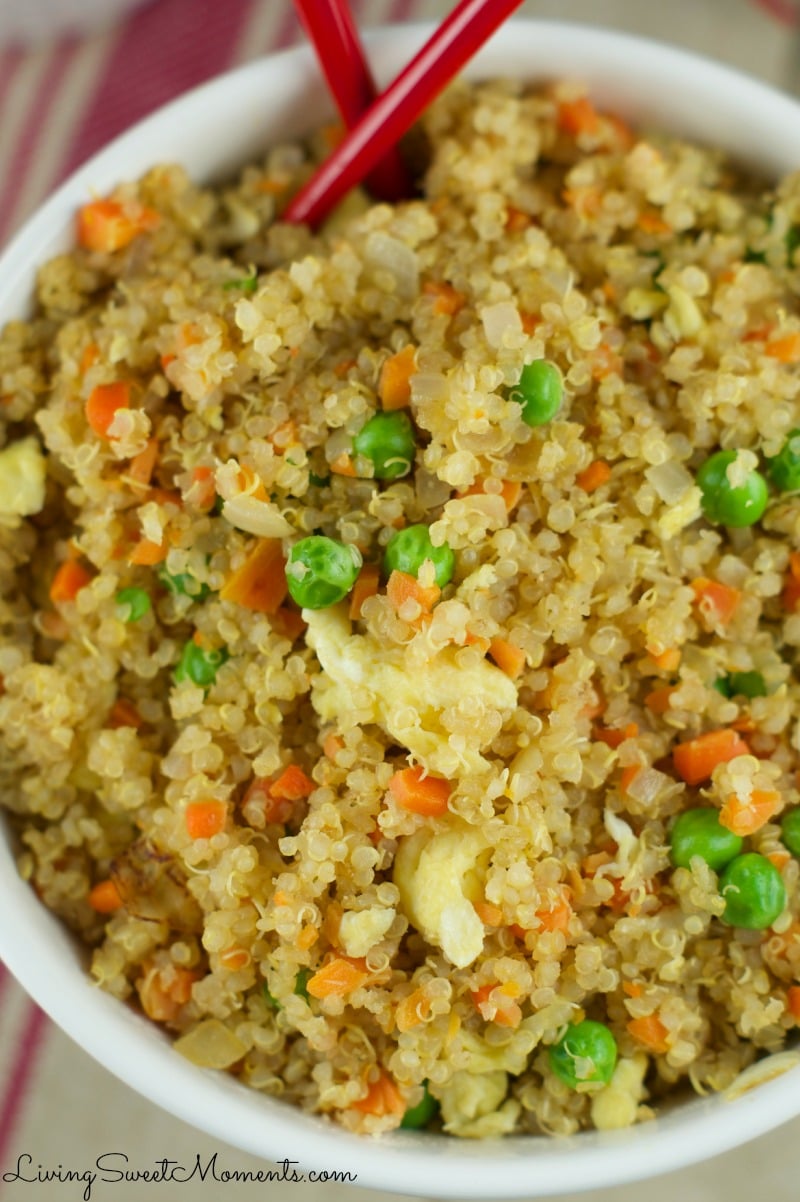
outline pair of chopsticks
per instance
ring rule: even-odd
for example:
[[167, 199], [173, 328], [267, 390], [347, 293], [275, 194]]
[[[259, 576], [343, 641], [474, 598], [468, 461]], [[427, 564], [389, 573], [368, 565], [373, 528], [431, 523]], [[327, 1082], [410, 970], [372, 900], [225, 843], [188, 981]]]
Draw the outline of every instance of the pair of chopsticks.
[[346, 0], [295, 0], [295, 5], [313, 43], [329, 85], [349, 132], [302, 190], [293, 198], [282, 218], [289, 222], [317, 225], [349, 190], [367, 178], [377, 195], [387, 200], [409, 195], [410, 187], [396, 144], [423, 111], [508, 16], [521, 4], [522, 0], [462, 0], [383, 94], [378, 95]]

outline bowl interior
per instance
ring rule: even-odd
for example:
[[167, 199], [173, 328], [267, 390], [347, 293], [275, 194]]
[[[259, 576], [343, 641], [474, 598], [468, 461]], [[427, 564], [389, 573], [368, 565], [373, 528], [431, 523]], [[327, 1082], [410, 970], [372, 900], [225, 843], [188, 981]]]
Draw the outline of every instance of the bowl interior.
[[[404, 1193], [441, 1197], [504, 1198], [539, 1196], [621, 1183], [700, 1160], [758, 1135], [800, 1113], [800, 1071], [796, 1069], [734, 1100], [707, 1097], [678, 1106], [653, 1123], [618, 1133], [588, 1133], [558, 1141], [520, 1137], [474, 1143], [404, 1131], [378, 1140], [361, 1139], [246, 1088], [225, 1075], [198, 1070], [172, 1051], [168, 1040], [148, 1022], [97, 989], [85, 975], [85, 955], [16, 874], [10, 839], [0, 842], [0, 894], [4, 913], [14, 918], [0, 925], [0, 954], [31, 995], [67, 1033], [120, 1078], [159, 1105], [232, 1145], [274, 1160], [290, 1159], [308, 1168], [357, 1173], [359, 1184], [383, 1189], [396, 1183]], [[724, 150], [765, 177], [775, 177], [800, 165], [800, 105], [758, 82], [684, 52], [618, 34], [555, 23], [517, 21], [504, 26], [468, 68], [470, 77], [519, 77], [542, 83], [567, 76], [584, 80], [597, 100], [641, 127], [657, 126]], [[29, 310], [35, 267], [72, 245], [75, 209], [92, 193], [103, 194], [120, 180], [134, 178], [157, 162], [178, 161], [199, 181], [223, 178], [276, 142], [298, 137], [329, 117], [332, 112], [310, 53], [303, 48], [251, 64], [185, 96], [134, 128], [82, 167], [23, 228], [0, 261], [0, 325]], [[368, 40], [378, 79], [387, 82], [421, 45], [429, 30], [420, 25], [375, 32]]]

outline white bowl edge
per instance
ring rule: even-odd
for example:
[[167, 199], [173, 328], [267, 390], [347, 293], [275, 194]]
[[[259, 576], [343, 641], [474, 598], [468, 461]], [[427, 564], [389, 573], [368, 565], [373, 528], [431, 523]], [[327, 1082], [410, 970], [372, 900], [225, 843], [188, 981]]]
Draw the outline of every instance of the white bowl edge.
[[[0, 955], [34, 999], [77, 1043], [126, 1083], [168, 1111], [228, 1143], [272, 1160], [290, 1159], [307, 1169], [357, 1172], [359, 1185], [382, 1189], [395, 1183], [402, 1193], [444, 1198], [527, 1198], [620, 1184], [687, 1165], [737, 1146], [800, 1113], [800, 1068], [730, 1103], [716, 1097], [697, 1100], [648, 1124], [618, 1133], [587, 1133], [565, 1139], [526, 1137], [470, 1143], [405, 1132], [370, 1141], [259, 1095], [224, 1075], [201, 1072], [181, 1059], [152, 1025], [92, 985], [70, 937], [17, 876], [9, 845], [0, 847], [5, 920], [0, 926]], [[800, 166], [800, 105], [762, 83], [692, 54], [630, 36], [554, 22], [514, 21], [502, 28], [469, 67], [468, 76], [518, 76], [543, 82], [565, 76], [584, 79], [600, 101], [641, 125], [660, 127], [723, 149], [770, 178]], [[330, 112], [310, 53], [304, 47], [242, 67], [189, 93], [122, 135], [77, 171], [18, 233], [0, 260], [0, 325], [26, 312], [31, 296], [32, 269], [71, 245], [76, 208], [92, 193], [102, 194], [122, 179], [134, 178], [156, 162], [181, 161], [198, 180], [224, 176], [275, 141], [309, 132], [308, 112], [324, 121]], [[390, 79], [420, 46], [431, 27], [414, 25], [373, 32], [367, 39], [380, 81]]]

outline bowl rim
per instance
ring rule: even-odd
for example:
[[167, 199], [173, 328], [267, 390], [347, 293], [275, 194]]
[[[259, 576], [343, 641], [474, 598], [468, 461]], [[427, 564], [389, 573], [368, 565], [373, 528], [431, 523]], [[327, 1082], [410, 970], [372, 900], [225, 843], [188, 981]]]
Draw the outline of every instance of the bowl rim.
[[[149, 1022], [93, 985], [63, 927], [18, 876], [7, 840], [0, 845], [0, 892], [14, 921], [0, 924], [0, 956], [28, 993], [75, 1042], [124, 1082], [162, 1108], [232, 1146], [279, 1163], [285, 1158], [308, 1170], [356, 1172], [359, 1185], [382, 1189], [395, 1180], [405, 1194], [442, 1198], [506, 1198], [542, 1196], [622, 1184], [705, 1160], [771, 1130], [800, 1113], [800, 1068], [732, 1101], [702, 1098], [648, 1123], [620, 1132], [589, 1132], [556, 1140], [532, 1135], [472, 1142], [408, 1132], [366, 1139], [270, 1099], [224, 1075], [195, 1068], [172, 1051], [170, 1041]], [[691, 103], [712, 103], [721, 91], [727, 96], [723, 124], [734, 116], [751, 137], [750, 114], [767, 112], [769, 123], [794, 118], [794, 130], [780, 139], [780, 149], [755, 143], [760, 168], [774, 173], [800, 162], [800, 105], [775, 89], [736, 70], [676, 47], [628, 34], [567, 22], [515, 19], [500, 29], [466, 73], [486, 76], [493, 55], [513, 59], [524, 39], [534, 38], [540, 78], [582, 74], [596, 76], [598, 61], [613, 93], [613, 75], [626, 63], [638, 89], [651, 78], [684, 85], [676, 99], [677, 125], [692, 124]], [[256, 96], [270, 73], [314, 73], [312, 51], [301, 45], [236, 68], [180, 96], [124, 132], [78, 168], [17, 232], [0, 259], [0, 309], [30, 292], [32, 268], [52, 255], [54, 225], [63, 241], [65, 219], [95, 186], [110, 187], [120, 176], [117, 164], [165, 124], [198, 123], [199, 114], [231, 89]], [[382, 79], [412, 54], [434, 27], [429, 22], [376, 28], [366, 38]], [[624, 109], [632, 84], [617, 89]], [[43, 962], [30, 949], [49, 949]]]

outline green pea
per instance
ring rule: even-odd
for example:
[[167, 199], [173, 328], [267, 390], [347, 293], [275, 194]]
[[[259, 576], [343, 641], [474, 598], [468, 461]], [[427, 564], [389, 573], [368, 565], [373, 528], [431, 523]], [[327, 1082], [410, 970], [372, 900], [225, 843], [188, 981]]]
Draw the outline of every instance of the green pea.
[[322, 535], [312, 535], [296, 543], [290, 553], [286, 571], [289, 592], [298, 605], [314, 610], [330, 607], [340, 601], [349, 593], [357, 577], [362, 564], [361, 554], [353, 544], [346, 544]]
[[554, 418], [561, 406], [563, 398], [563, 381], [561, 373], [556, 365], [546, 360], [542, 359], [526, 365], [523, 369], [517, 384], [509, 393], [509, 399], [521, 405], [523, 421], [529, 426], [534, 427], [547, 424]]
[[742, 852], [743, 839], [725, 828], [719, 821], [719, 811], [712, 807], [698, 807], [686, 811], [677, 818], [670, 832], [671, 860], [676, 867], [689, 867], [693, 857], [698, 856], [715, 871], [719, 871]]
[[136, 587], [122, 589], [116, 593], [115, 601], [119, 606], [127, 608], [128, 612], [124, 619], [126, 623], [138, 622], [151, 608], [151, 600], [149, 595], [144, 589]]
[[791, 854], [800, 858], [800, 805], [786, 812], [781, 821], [782, 841]]
[[600, 1088], [610, 1081], [616, 1064], [617, 1046], [611, 1031], [604, 1024], [590, 1020], [584, 1020], [570, 1027], [560, 1041], [549, 1048], [549, 1060], [551, 1068], [555, 1075], [572, 1089], [583, 1087]]
[[262, 985], [262, 994], [266, 1002], [271, 1009], [277, 1012], [284, 1008], [279, 1001], [273, 996], [265, 981]]
[[176, 684], [188, 680], [204, 688], [208, 688], [214, 683], [218, 670], [229, 657], [227, 648], [205, 649], [197, 645], [193, 639], [185, 644], [180, 659], [173, 672], [173, 678]]
[[423, 1084], [423, 1097], [417, 1105], [406, 1110], [400, 1125], [404, 1129], [424, 1129], [438, 1113], [440, 1108], [439, 1102], [429, 1093], [427, 1080]]
[[212, 591], [207, 584], [199, 582], [189, 573], [171, 574], [163, 565], [157, 572], [159, 580], [173, 595], [178, 595], [188, 596], [199, 602], [205, 599]]
[[800, 428], [795, 428], [789, 434], [778, 455], [768, 460], [767, 468], [771, 481], [779, 491], [794, 491], [800, 488]]
[[761, 473], [755, 470], [751, 471], [741, 485], [731, 485], [726, 471], [737, 459], [739, 452], [735, 450], [726, 450], [715, 453], [702, 465], [697, 474], [696, 481], [702, 493], [702, 506], [705, 516], [712, 522], [731, 527], [746, 527], [758, 521], [764, 513], [768, 499], [767, 483]]
[[251, 295], [256, 292], [258, 287], [258, 276], [254, 266], [247, 276], [237, 278], [224, 282], [222, 286], [224, 290], [228, 291], [233, 290], [239, 290]]
[[763, 675], [756, 671], [746, 671], [744, 672], [736, 672], [728, 674], [727, 681], [730, 697], [743, 696], [750, 699], [767, 695], [767, 690]]
[[414, 428], [408, 415], [403, 411], [377, 412], [362, 428], [352, 441], [355, 455], [364, 457], [372, 463], [374, 478], [390, 480], [409, 475], [414, 464], [416, 448]]
[[786, 888], [779, 872], [767, 858], [757, 853], [748, 853], [738, 856], [729, 863], [719, 879], [719, 890], [727, 905], [721, 919], [728, 925], [751, 930], [763, 930], [771, 926], [783, 911], [787, 902]]
[[387, 574], [395, 570], [401, 571], [416, 577], [425, 560], [430, 560], [434, 567], [436, 584], [442, 589], [452, 578], [455, 564], [455, 554], [447, 543], [440, 546], [433, 546], [430, 539], [429, 528], [426, 524], [415, 524], [399, 531], [393, 535], [386, 547], [384, 558], [384, 567]]
[[303, 968], [297, 973], [293, 990], [294, 994], [303, 998], [307, 1002], [311, 1001], [307, 989], [307, 984], [309, 980], [314, 974], [312, 969], [308, 968]]

